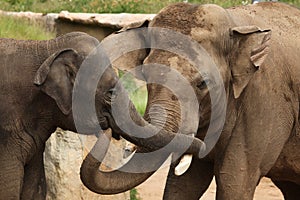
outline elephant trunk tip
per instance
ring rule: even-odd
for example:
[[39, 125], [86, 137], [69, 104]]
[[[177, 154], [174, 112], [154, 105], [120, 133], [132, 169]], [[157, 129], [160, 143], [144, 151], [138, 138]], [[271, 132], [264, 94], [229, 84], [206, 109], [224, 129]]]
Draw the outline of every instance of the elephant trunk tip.
[[[104, 184], [104, 181], [99, 180], [99, 168], [101, 164], [101, 162], [99, 161], [90, 154], [88, 154], [82, 164], [80, 170], [80, 177], [82, 182], [85, 186], [86, 187], [93, 192], [104, 195], [112, 194], [116, 194], [122, 192], [124, 191], [117, 192], [112, 189], [114, 188], [110, 188], [110, 185]], [[104, 173], [106, 172], [101, 172]]]

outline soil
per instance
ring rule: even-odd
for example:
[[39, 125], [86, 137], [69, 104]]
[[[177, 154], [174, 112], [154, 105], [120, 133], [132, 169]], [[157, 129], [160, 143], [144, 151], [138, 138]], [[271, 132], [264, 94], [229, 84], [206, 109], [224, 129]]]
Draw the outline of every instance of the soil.
[[[162, 166], [156, 173], [145, 182], [139, 186], [137, 188], [138, 196], [140, 200], [160, 200], [162, 199], [163, 191], [166, 180], [166, 176], [168, 171], [168, 167], [166, 166]], [[263, 178], [260, 182], [260, 183], [257, 187], [255, 193], [254, 200], [284, 200], [283, 196], [278, 188], [272, 183], [270, 179], [266, 178]], [[201, 199], [202, 200], [213, 200], [215, 199], [216, 189], [215, 181], [213, 181], [210, 186], [209, 188]]]

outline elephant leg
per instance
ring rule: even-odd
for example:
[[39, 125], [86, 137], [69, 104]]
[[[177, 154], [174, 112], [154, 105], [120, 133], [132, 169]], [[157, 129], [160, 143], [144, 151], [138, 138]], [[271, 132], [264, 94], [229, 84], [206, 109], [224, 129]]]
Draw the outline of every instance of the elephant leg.
[[21, 195], [21, 199], [28, 200], [32, 199], [37, 200], [42, 200], [46, 199], [46, 181], [44, 168], [43, 157], [43, 151], [37, 153], [27, 165], [25, 165], [24, 180], [23, 187]]
[[[267, 173], [275, 163], [280, 154], [287, 139], [288, 135], [283, 131], [279, 134], [274, 131], [275, 142], [261, 139], [261, 135], [259, 135], [260, 131], [254, 132], [240, 131], [239, 134], [232, 135], [221, 160], [216, 161], [216, 171], [215, 171], [217, 186], [217, 199], [224, 200], [252, 200], [257, 184], [262, 176], [266, 175]], [[265, 135], [264, 138], [268, 138]]]
[[2, 148], [0, 147], [1, 154], [0, 155], [0, 198], [2, 199], [19, 200], [23, 182], [24, 168], [23, 163], [18, 160], [14, 155], [10, 155], [6, 150], [6, 148]]
[[237, 153], [236, 157], [232, 160], [234, 158], [229, 158], [225, 157], [224, 159], [229, 159], [229, 161], [222, 163], [220, 169], [216, 170], [216, 175], [217, 191], [216, 198], [218, 200], [241, 200], [239, 199], [248, 200], [252, 200], [254, 195], [255, 189], [260, 179], [261, 175], [260, 170], [256, 167], [250, 168], [252, 169], [247, 168], [247, 157], [241, 153]]
[[292, 182], [286, 181], [273, 181], [274, 184], [280, 189], [284, 196], [285, 200], [298, 200], [300, 197], [300, 185], [298, 185]]
[[168, 176], [163, 199], [166, 200], [180, 200], [185, 199], [194, 200], [198, 200], [208, 188], [213, 178], [213, 164], [208, 162], [202, 161], [198, 159], [193, 159], [192, 163], [187, 172], [180, 176], [177, 176], [173, 173], [176, 166], [173, 162], [171, 165]]
[[228, 200], [252, 200], [257, 184], [262, 176], [265, 176], [275, 164], [293, 130], [295, 117], [293, 101], [287, 101], [284, 95], [279, 95], [275, 92], [265, 93], [257, 92], [257, 88], [261, 88], [259, 84], [254, 87], [250, 87], [247, 93], [245, 94], [243, 103], [239, 109], [239, 113], [237, 118], [229, 140], [224, 151], [219, 153], [221, 159], [215, 161], [216, 170], [215, 172], [217, 184], [217, 199]]

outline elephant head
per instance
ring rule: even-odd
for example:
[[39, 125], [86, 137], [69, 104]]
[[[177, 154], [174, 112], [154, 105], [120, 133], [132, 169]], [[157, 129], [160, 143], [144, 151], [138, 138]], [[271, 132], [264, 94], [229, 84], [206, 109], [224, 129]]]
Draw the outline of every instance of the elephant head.
[[[77, 33], [73, 37], [68, 45], [62, 45], [59, 50], [55, 49], [40, 66], [35, 75], [34, 82], [38, 89], [51, 100], [51, 102], [57, 105], [57, 110], [56, 120], [59, 127], [85, 134], [97, 133], [102, 129], [112, 128], [113, 136], [117, 137], [120, 135], [135, 144], [144, 148], [138, 151], [147, 151], [156, 150], [164, 146], [176, 137], [176, 141], [171, 145], [177, 149], [181, 148], [182, 144], [191, 144], [183, 150], [196, 155], [204, 148], [202, 141], [185, 135], [176, 135], [174, 133], [161, 130], [145, 121], [138, 113], [121, 86], [118, 83], [118, 77], [111, 66], [107, 56], [110, 52], [103, 51], [98, 41], [94, 38], [85, 34]], [[99, 171], [99, 167], [109, 141], [110, 137], [100, 134], [98, 141], [83, 163], [81, 170], [81, 176], [82, 180], [91, 190], [106, 194], [116, 193], [124, 191], [140, 182], [141, 178], [136, 179], [135, 174], [119, 171], [103, 173]], [[143, 127], [143, 134], [149, 138], [140, 138], [129, 134], [128, 130], [123, 131], [119, 124], [127, 125], [130, 121], [128, 118], [132, 118], [132, 121], [140, 127]], [[170, 151], [162, 158], [153, 158], [152, 165], [160, 166]], [[112, 108], [114, 104], [118, 109], [117, 115], [122, 119], [117, 123], [114, 118]], [[132, 167], [137, 167], [135, 157], [126, 165]], [[129, 111], [129, 115], [123, 116], [125, 111]], [[149, 133], [157, 133], [155, 136], [147, 135]], [[58, 44], [61, 38], [58, 38], [55, 43]], [[127, 181], [122, 180], [127, 177]]]
[[[148, 100], [146, 111], [144, 118], [154, 126], [159, 127], [165, 132], [197, 133], [196, 137], [204, 140], [207, 147], [205, 156], [211, 151], [216, 143], [225, 122], [226, 106], [241, 97], [249, 82], [266, 58], [268, 54], [270, 38], [270, 31], [261, 29], [255, 26], [239, 26], [225, 9], [215, 5], [203, 5], [197, 6], [185, 3], [179, 3], [164, 8], [149, 24], [149, 29], [143, 29], [139, 31], [131, 27], [125, 30], [126, 40], [115, 40], [120, 43], [135, 43], [135, 46], [141, 46], [141, 49], [134, 48], [127, 54], [117, 59], [114, 64], [119, 68], [130, 71], [137, 77], [147, 82]], [[180, 89], [183, 94], [178, 96], [175, 92], [182, 87], [182, 83], [177, 76], [168, 76], [171, 71], [179, 72], [188, 82], [197, 98], [197, 107], [182, 107], [181, 99], [184, 103], [187, 93]], [[129, 189], [147, 179], [152, 173], [138, 173], [133, 176], [124, 176], [123, 183]], [[102, 193], [96, 182], [89, 181], [86, 185], [91, 186], [95, 192]], [[185, 113], [197, 113], [192, 120], [181, 119]], [[174, 81], [171, 88], [164, 85], [171, 77]], [[191, 42], [182, 42], [180, 37], [189, 37]], [[143, 161], [148, 165], [154, 165], [150, 159]], [[184, 156], [191, 160], [191, 155]], [[111, 36], [117, 38], [118, 34]], [[181, 53], [180, 48], [185, 49]], [[171, 50], [164, 48], [168, 46]]]

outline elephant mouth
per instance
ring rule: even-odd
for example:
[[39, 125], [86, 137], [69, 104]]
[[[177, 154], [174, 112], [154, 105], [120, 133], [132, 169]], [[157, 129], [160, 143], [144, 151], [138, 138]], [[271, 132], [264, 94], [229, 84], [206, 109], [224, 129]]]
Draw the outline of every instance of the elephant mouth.
[[112, 130], [112, 137], [117, 140], [121, 139], [120, 138], [120, 135], [116, 134], [114, 130], [114, 127], [110, 125], [113, 124], [110, 121], [112, 117], [111, 116], [109, 113], [105, 113], [103, 117], [99, 119], [99, 124], [102, 130], [105, 131], [109, 129], [110, 127]]
[[107, 117], [102, 117], [98, 119], [99, 124], [102, 130], [107, 130], [109, 127], [110, 129], [108, 119]]

